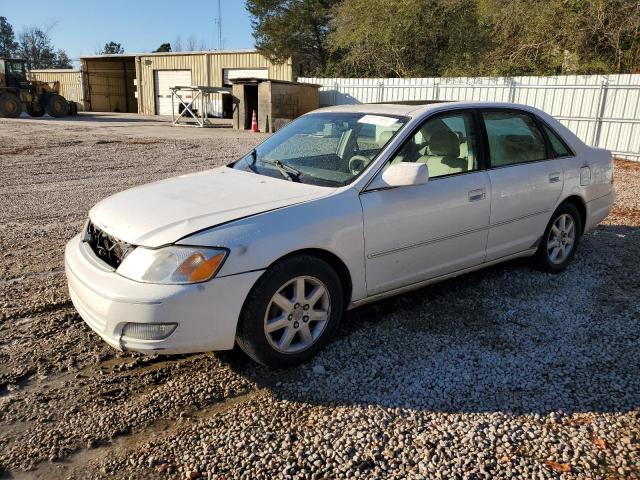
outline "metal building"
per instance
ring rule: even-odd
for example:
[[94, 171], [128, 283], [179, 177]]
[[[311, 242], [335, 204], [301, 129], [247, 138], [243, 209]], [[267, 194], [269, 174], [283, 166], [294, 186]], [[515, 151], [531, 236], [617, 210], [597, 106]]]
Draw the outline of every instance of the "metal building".
[[31, 79], [51, 83], [58, 82], [60, 89], [60, 94], [64, 96], [67, 100], [76, 102], [78, 106], [78, 110], [84, 110], [84, 106], [83, 99], [84, 97], [80, 70], [68, 69], [50, 69], [46, 70], [33, 70], [29, 71]]
[[[180, 52], [109, 55], [101, 55], [81, 57], [81, 68], [85, 108], [90, 111], [136, 112], [148, 115], [171, 115], [173, 108], [170, 87], [177, 86], [191, 86], [230, 87], [232, 78], [249, 77], [279, 80], [292, 80], [292, 65], [290, 61], [283, 64], [275, 64], [254, 50], [232, 51]], [[232, 104], [225, 105], [222, 94], [214, 102], [210, 109], [218, 116], [231, 116]]]
[[[185, 86], [231, 87], [231, 81], [236, 78], [254, 78], [293, 81], [293, 70], [291, 61], [276, 65], [254, 50], [148, 53], [83, 56], [80, 60], [80, 70], [52, 70], [31, 72], [34, 78], [50, 81], [60, 81], [64, 97], [79, 103], [80, 110], [100, 112], [128, 112], [149, 115], [171, 115], [174, 107], [177, 111], [178, 106], [172, 104], [170, 86]], [[219, 95], [207, 109], [216, 115], [231, 118], [233, 105], [229, 96]]]

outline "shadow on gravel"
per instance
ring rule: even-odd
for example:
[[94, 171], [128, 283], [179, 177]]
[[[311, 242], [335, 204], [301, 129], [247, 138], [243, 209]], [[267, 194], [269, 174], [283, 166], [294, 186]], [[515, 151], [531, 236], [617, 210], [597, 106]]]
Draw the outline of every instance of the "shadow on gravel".
[[166, 117], [157, 117], [145, 116], [137, 117], [132, 114], [117, 115], [117, 113], [113, 115], [98, 114], [86, 113], [82, 112], [75, 116], [70, 116], [58, 118], [48, 116], [48, 115], [38, 118], [31, 117], [26, 114], [24, 114], [19, 118], [37, 122], [76, 122], [80, 123], [85, 122], [112, 123], [110, 122], [123, 123], [167, 123]]
[[277, 398], [320, 405], [373, 405], [452, 413], [484, 412], [529, 413], [627, 412], [640, 407], [640, 321], [640, 273], [637, 268], [640, 255], [640, 228], [627, 226], [603, 226], [585, 236], [575, 261], [567, 271], [556, 276], [529, 269], [525, 261], [511, 262], [444, 282], [348, 312], [337, 337], [329, 347], [307, 365], [281, 371], [271, 371], [257, 366], [236, 353], [222, 355], [237, 371], [262, 387], [270, 388]]
[[[57, 118], [46, 116], [38, 118], [31, 117], [25, 114], [21, 118], [37, 122], [41, 121], [50, 122], [74, 122], [81, 123], [85, 122], [104, 123], [133, 123], [164, 124], [171, 127], [171, 118], [166, 116], [136, 116], [136, 114], [121, 114], [115, 113], [111, 115], [107, 114], [79, 113], [80, 115]], [[210, 118], [211, 123], [206, 128], [232, 128], [232, 122], [228, 119]], [[195, 120], [189, 125], [196, 126]]]

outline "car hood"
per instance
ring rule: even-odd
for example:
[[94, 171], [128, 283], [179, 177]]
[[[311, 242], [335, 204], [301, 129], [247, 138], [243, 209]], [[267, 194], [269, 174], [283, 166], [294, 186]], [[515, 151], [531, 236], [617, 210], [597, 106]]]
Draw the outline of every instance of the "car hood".
[[89, 213], [92, 222], [111, 236], [131, 244], [152, 247], [157, 247], [174, 242], [197, 231], [263, 212], [327, 196], [333, 189], [288, 181], [224, 167], [176, 177], [144, 185], [121, 192], [105, 199], [94, 206]]

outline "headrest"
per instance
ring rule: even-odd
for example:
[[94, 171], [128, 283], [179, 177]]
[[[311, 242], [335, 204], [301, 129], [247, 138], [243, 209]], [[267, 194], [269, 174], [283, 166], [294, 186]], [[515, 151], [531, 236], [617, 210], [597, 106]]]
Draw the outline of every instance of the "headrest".
[[458, 136], [453, 132], [449, 130], [440, 130], [440, 131], [431, 136], [429, 143], [429, 150], [431, 155], [447, 157], [460, 157], [460, 144]]
[[394, 132], [390, 130], [384, 130], [386, 131], [381, 132], [378, 138], [378, 142], [377, 143], [381, 146], [385, 146], [388, 142], [392, 137], [394, 133]]

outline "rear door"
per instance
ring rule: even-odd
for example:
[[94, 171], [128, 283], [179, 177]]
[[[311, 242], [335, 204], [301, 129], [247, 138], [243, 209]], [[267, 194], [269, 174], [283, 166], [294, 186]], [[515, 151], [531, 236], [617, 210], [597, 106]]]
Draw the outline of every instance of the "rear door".
[[[191, 70], [154, 70], [154, 90], [156, 114], [161, 115], [172, 115], [172, 109], [173, 107], [177, 116], [179, 101], [176, 99], [172, 108], [172, 95], [170, 88], [177, 86], [191, 86], [192, 82], [191, 74]], [[183, 100], [188, 104], [191, 100], [192, 96], [191, 93], [183, 95]]]
[[527, 112], [516, 110], [482, 110], [481, 115], [485, 129], [490, 167], [488, 171], [491, 184], [491, 210], [486, 262], [535, 248], [544, 232], [548, 221], [563, 189], [563, 172], [561, 164], [553, 155], [535, 117]]

